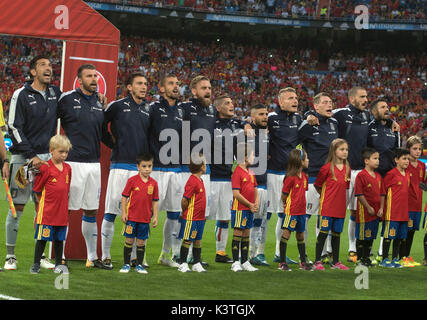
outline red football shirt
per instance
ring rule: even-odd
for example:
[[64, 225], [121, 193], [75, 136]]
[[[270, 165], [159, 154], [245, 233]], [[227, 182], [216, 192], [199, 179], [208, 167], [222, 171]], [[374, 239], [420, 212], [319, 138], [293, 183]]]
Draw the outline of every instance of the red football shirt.
[[345, 218], [346, 214], [346, 191], [349, 187], [350, 180], [346, 178], [346, 168], [344, 165], [341, 171], [335, 165], [334, 169], [334, 173], [337, 180], [334, 180], [331, 174], [330, 169], [331, 163], [328, 163], [321, 167], [321, 168], [313, 185], [322, 189], [320, 197], [319, 211], [319, 215], [337, 218]]
[[122, 194], [123, 197], [129, 198], [127, 208], [128, 216], [128, 220], [135, 222], [142, 223], [150, 223], [152, 214], [152, 202], [159, 200], [158, 186], [156, 181], [150, 177], [147, 182], [143, 181], [139, 174], [138, 174], [129, 178], [123, 191]]
[[[245, 171], [239, 164], [235, 169], [232, 175], [231, 181], [233, 190], [240, 190], [240, 194], [247, 200], [252, 203], [255, 203], [255, 188], [257, 185], [256, 179], [254, 174], [251, 170]], [[235, 198], [233, 198], [232, 210], [250, 210], [249, 208], [241, 203]]]
[[33, 191], [41, 194], [37, 211], [36, 222], [38, 224], [54, 226], [66, 226], [68, 219], [68, 206], [71, 175], [71, 168], [67, 163], [63, 162], [63, 169], [61, 172], [50, 159], [47, 164], [42, 165], [39, 170], [39, 174], [36, 175], [34, 184]]
[[206, 200], [206, 194], [204, 185], [203, 180], [192, 174], [189, 178], [185, 186], [183, 197], [189, 200], [189, 204], [186, 210], [182, 214], [183, 218], [188, 221], [198, 221], [205, 220]]
[[355, 183], [355, 196], [364, 196], [371, 207], [372, 206], [374, 209], [375, 213], [374, 217], [370, 215], [365, 207], [361, 204], [359, 200], [357, 202], [357, 206], [356, 223], [362, 223], [376, 220], [378, 218], [376, 214], [380, 208], [381, 204], [381, 197], [386, 195], [383, 181], [381, 175], [374, 171], [375, 177], [373, 177], [364, 169], [356, 176]]
[[284, 209], [285, 214], [296, 215], [306, 215], [306, 199], [305, 194], [308, 189], [308, 179], [305, 173], [302, 173], [301, 178], [297, 176], [291, 176], [285, 178], [283, 184], [282, 193], [287, 194], [288, 196], [286, 201], [286, 205]]
[[426, 167], [424, 163], [418, 160], [417, 161], [418, 165], [415, 168], [409, 161], [409, 165], [406, 171], [409, 175], [410, 180], [408, 204], [408, 210], [415, 212], [421, 212], [422, 208], [423, 190], [419, 186], [421, 182], [425, 182], [425, 173]]
[[383, 220], [390, 221], [409, 221], [408, 208], [408, 202], [409, 184], [410, 184], [408, 171], [404, 176], [399, 172], [397, 168], [394, 168], [387, 173], [384, 179], [384, 183], [387, 194], [387, 197], [385, 207], [385, 213], [383, 216]]

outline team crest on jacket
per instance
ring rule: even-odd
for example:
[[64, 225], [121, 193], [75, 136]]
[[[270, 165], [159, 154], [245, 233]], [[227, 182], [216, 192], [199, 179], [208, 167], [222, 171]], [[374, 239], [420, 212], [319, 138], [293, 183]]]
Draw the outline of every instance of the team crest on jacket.
[[366, 238], [370, 238], [371, 236], [371, 230], [369, 229], [368, 228], [365, 232], [365, 234]]
[[178, 110], [178, 114], [181, 119], [183, 116], [183, 110], [180, 108], [176, 109]]
[[395, 228], [391, 228], [393, 229], [390, 229], [389, 235], [394, 237], [396, 235], [396, 231]]

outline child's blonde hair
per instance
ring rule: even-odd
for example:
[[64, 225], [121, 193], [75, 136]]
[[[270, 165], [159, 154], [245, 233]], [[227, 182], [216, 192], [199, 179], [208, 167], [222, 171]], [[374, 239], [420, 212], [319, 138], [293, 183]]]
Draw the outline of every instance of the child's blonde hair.
[[[337, 163], [337, 160], [336, 151], [341, 145], [346, 144], [348, 145], [347, 141], [343, 139], [337, 138], [332, 141], [330, 147], [326, 163], [331, 163], [330, 170], [332, 177], [336, 182], [337, 180], [335, 176], [334, 169], [334, 168]], [[350, 178], [350, 173], [351, 171], [349, 163], [347, 159], [345, 159], [343, 164], [346, 168], [346, 181], [351, 179]]]
[[72, 149], [72, 145], [69, 139], [64, 135], [61, 135], [59, 134], [54, 136], [50, 139], [49, 146], [50, 151], [55, 150], [61, 148], [68, 150]]
[[412, 147], [417, 144], [421, 144], [421, 147], [423, 144], [421, 138], [417, 136], [412, 136], [408, 138], [406, 143], [406, 147], [408, 150]]

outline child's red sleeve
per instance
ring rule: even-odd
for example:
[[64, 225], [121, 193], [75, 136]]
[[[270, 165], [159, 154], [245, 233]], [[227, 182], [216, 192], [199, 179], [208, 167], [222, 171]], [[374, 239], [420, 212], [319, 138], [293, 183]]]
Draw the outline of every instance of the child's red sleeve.
[[158, 201], [159, 199], [159, 194], [158, 185], [156, 181], [154, 188], [153, 197], [152, 201], [153, 200], [154, 201]]
[[33, 189], [33, 191], [37, 193], [41, 193], [49, 177], [49, 173], [48, 166], [45, 164], [43, 164], [39, 169], [39, 173], [36, 175], [34, 184]]
[[189, 179], [186, 184], [185, 187], [183, 197], [187, 199], [188, 200], [190, 200], [194, 193], [195, 193], [195, 189], [196, 185], [191, 182], [191, 179]]
[[296, 180], [292, 177], [286, 177], [283, 182], [282, 193], [287, 194], [289, 194], [294, 184], [294, 180]]
[[122, 196], [128, 198], [130, 196], [133, 186], [132, 181], [129, 179], [126, 184], [124, 189], [122, 193]]
[[317, 187], [321, 188], [323, 184], [326, 180], [329, 173], [329, 171], [330, 165], [326, 164], [327, 165], [322, 166], [315, 180], [314, 185], [316, 187]]

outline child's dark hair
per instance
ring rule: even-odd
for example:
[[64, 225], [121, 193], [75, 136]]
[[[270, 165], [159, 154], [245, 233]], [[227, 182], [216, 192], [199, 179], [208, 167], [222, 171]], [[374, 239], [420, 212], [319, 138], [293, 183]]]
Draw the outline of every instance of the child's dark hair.
[[362, 150], [362, 159], [365, 160], [370, 159], [370, 158], [374, 153], [378, 153], [378, 151], [373, 148], [367, 147]]
[[399, 159], [403, 156], [405, 155], [409, 155], [410, 153], [410, 151], [406, 149], [400, 148], [396, 148], [394, 152], [394, 157], [395, 159]]
[[153, 159], [154, 159], [152, 154], [150, 153], [144, 153], [137, 155], [136, 162], [138, 164], [139, 164], [144, 161], [145, 162], [153, 161]]
[[194, 174], [198, 173], [200, 172], [202, 167], [206, 164], [206, 160], [202, 153], [197, 154], [192, 154], [190, 158], [190, 162], [188, 166], [191, 173]]
[[301, 171], [302, 166], [303, 162], [307, 157], [307, 153], [302, 149], [292, 149], [290, 153], [288, 160], [286, 175], [286, 177], [291, 176], [298, 176]]

